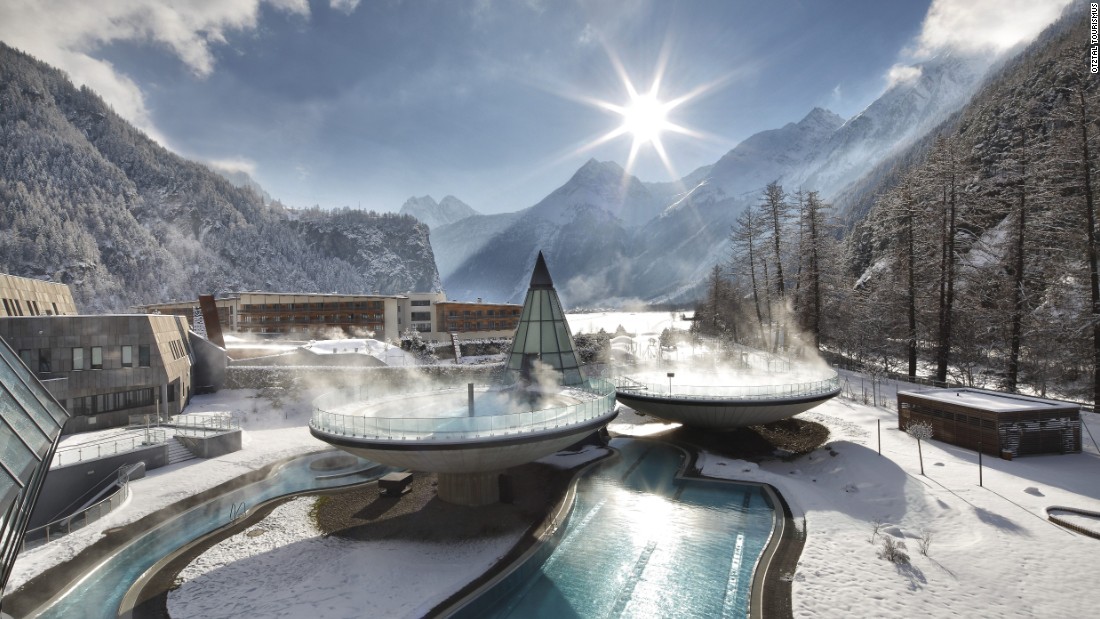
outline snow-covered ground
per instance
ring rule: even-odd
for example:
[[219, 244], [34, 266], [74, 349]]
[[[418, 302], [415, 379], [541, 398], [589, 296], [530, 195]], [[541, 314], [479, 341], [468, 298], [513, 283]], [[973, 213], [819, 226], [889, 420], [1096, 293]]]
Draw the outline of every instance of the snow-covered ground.
[[[1046, 507], [1058, 505], [1100, 512], [1100, 457], [1086, 438], [1087, 453], [1028, 457], [1009, 461], [983, 457], [983, 487], [979, 487], [977, 454], [932, 440], [922, 442], [925, 476], [921, 476], [916, 442], [897, 428], [896, 411], [834, 399], [800, 416], [829, 426], [831, 436], [827, 447], [792, 462], [774, 461], [758, 464], [707, 454], [700, 458], [704, 475], [766, 482], [777, 486], [791, 505], [796, 521], [806, 520], [807, 541], [793, 579], [794, 614], [799, 617], [823, 615], [894, 617], [925, 616], [1004, 617], [1088, 616], [1100, 602], [1100, 591], [1091, 586], [1091, 570], [1100, 542], [1059, 527], [1046, 519]], [[911, 562], [898, 566], [879, 557], [884, 537], [904, 542]], [[654, 423], [627, 413], [612, 429], [627, 433], [652, 434]], [[1100, 416], [1083, 414], [1095, 435], [1100, 428]], [[921, 536], [931, 536], [927, 556], [920, 554]], [[877, 453], [877, 422], [882, 424], [882, 456]], [[876, 521], [882, 523], [874, 543], [870, 542]]]
[[355, 542], [335, 537], [322, 537], [308, 516], [316, 498], [304, 496], [281, 506], [260, 523], [215, 545], [181, 572], [182, 586], [169, 594], [169, 613], [175, 618], [300, 617], [382, 617], [419, 616], [492, 566], [517, 542], [520, 534], [448, 544], [423, 543], [395, 540]]
[[[1019, 458], [1011, 462], [984, 457], [984, 487], [978, 487], [977, 454], [932, 440], [923, 442], [925, 476], [920, 476], [916, 442], [896, 428], [896, 411], [835, 399], [801, 415], [830, 427], [829, 446], [792, 462], [774, 461], [758, 465], [707, 453], [700, 458], [705, 475], [769, 482], [780, 489], [809, 535], [793, 579], [794, 611], [800, 617], [824, 615], [894, 617], [927, 616], [1089, 616], [1100, 603], [1100, 591], [1091, 585], [1091, 571], [1100, 541], [1066, 531], [1046, 520], [1046, 507], [1062, 506], [1100, 512], [1100, 456], [1086, 432], [1084, 454]], [[480, 574], [515, 541], [503, 538], [456, 546], [390, 542], [351, 545], [319, 537], [308, 522], [309, 498], [289, 503], [248, 531], [218, 545], [188, 568], [189, 583], [172, 596], [173, 617], [282, 616], [340, 617], [421, 613]], [[133, 497], [126, 506], [86, 529], [19, 556], [7, 590], [11, 591], [40, 571], [69, 558], [100, 537], [103, 530], [131, 522], [166, 505], [281, 458], [327, 447], [308, 434], [309, 403], [316, 394], [307, 392], [278, 410], [246, 390], [195, 397], [186, 412], [232, 411], [242, 419], [244, 450], [212, 460], [195, 460], [152, 471], [145, 479], [132, 482]], [[573, 331], [613, 329], [620, 323], [630, 332], [657, 334], [671, 322], [668, 312], [569, 315]], [[625, 409], [610, 427], [616, 433], [654, 436], [671, 427]], [[905, 542], [911, 563], [905, 567], [878, 557], [885, 535]], [[1093, 436], [1100, 436], [1100, 416], [1083, 414]], [[927, 558], [919, 552], [920, 539], [928, 531], [931, 541]], [[882, 455], [877, 454], [877, 422], [882, 426]], [[856, 374], [844, 374], [850, 382], [864, 380]], [[875, 521], [883, 523], [871, 544]]]

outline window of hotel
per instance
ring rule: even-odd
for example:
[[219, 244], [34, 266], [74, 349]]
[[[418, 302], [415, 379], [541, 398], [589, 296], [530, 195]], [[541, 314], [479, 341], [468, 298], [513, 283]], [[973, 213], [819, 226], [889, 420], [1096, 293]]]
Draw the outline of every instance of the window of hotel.
[[121, 348], [121, 367], [133, 367], [132, 351], [133, 346], [129, 345], [123, 345]]
[[416, 330], [419, 332], [431, 332], [431, 325], [428, 323], [420, 323], [415, 325]]
[[38, 351], [38, 371], [47, 373], [52, 371], [50, 349], [46, 348], [40, 348]]
[[148, 345], [139, 345], [138, 349], [138, 363], [140, 367], [150, 367], [150, 349]]
[[84, 369], [84, 348], [72, 348], [72, 369], [75, 371]]
[[414, 321], [431, 321], [431, 312], [411, 312], [411, 319]]
[[103, 362], [102, 347], [97, 346], [91, 348], [91, 369], [103, 369]]
[[428, 300], [414, 300], [410, 302], [411, 307], [412, 306], [430, 306], [430, 301]]

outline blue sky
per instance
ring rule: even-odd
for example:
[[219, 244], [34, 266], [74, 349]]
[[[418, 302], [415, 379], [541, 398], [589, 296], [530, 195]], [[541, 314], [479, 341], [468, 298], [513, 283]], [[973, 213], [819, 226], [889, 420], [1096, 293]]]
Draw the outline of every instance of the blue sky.
[[[763, 2], [744, 0], [495, 1], [399, 0], [197, 0], [175, 3], [118, 0], [90, 3], [74, 0], [11, 0], [0, 7], [0, 39], [69, 71], [74, 80], [98, 90], [118, 111], [177, 153], [250, 172], [272, 195], [291, 206], [358, 207], [395, 212], [408, 196], [453, 194], [484, 213], [529, 207], [562, 183], [590, 157], [626, 164], [632, 140], [625, 135], [588, 149], [582, 147], [621, 124], [621, 116], [591, 104], [593, 98], [621, 106], [628, 98], [613, 57], [640, 91], [648, 90], [658, 66], [665, 66], [659, 100], [668, 100], [704, 88], [704, 92], [670, 112], [669, 120], [696, 131], [697, 137], [665, 133], [662, 142], [677, 176], [713, 162], [750, 134], [798, 120], [818, 105], [850, 118], [883, 92], [890, 69], [987, 36], [986, 46], [1005, 46], [1037, 33], [1036, 21], [1049, 23], [1066, 0], [1053, 0], [1039, 12], [1024, 0], [842, 1]], [[643, 181], [673, 180], [653, 148], [643, 145], [632, 170]]]

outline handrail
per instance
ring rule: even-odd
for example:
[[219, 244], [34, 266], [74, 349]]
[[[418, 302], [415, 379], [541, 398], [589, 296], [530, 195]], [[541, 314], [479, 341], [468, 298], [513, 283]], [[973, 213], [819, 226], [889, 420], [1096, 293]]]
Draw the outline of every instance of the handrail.
[[672, 384], [670, 389], [669, 383], [643, 383], [627, 376], [621, 376], [613, 378], [617, 390], [625, 395], [636, 394], [652, 397], [697, 400], [754, 400], [785, 399], [802, 396], [809, 396], [838, 391], [840, 387], [839, 375], [834, 371], [831, 377], [818, 381], [773, 385], [722, 386], [718, 385], [690, 385]]
[[133, 451], [139, 448], [163, 443], [168, 441], [166, 430], [161, 429], [149, 429], [141, 436], [136, 435], [111, 441], [76, 446], [56, 451], [50, 468], [73, 464], [86, 460]]
[[[383, 440], [448, 441], [524, 434], [568, 427], [605, 416], [615, 408], [615, 388], [613, 382], [597, 379], [589, 379], [583, 384], [572, 387], [594, 397], [568, 406], [499, 415], [448, 417], [373, 417], [335, 413], [325, 410], [343, 404], [370, 399], [370, 393], [361, 386], [321, 395], [314, 403], [314, 412], [310, 422], [310, 427], [324, 433], [350, 437]], [[424, 394], [458, 393], [465, 391], [454, 387], [418, 392]]]
[[230, 413], [218, 413], [216, 414], [188, 414], [173, 416], [165, 422], [166, 426], [171, 427], [174, 435], [191, 436], [205, 436], [211, 433], [217, 434], [240, 429], [240, 419]]
[[[122, 474], [118, 483], [122, 484], [117, 490], [101, 500], [76, 513], [63, 517], [31, 530], [26, 531], [23, 537], [23, 544], [21, 552], [46, 543], [69, 534], [86, 526], [100, 519], [120, 506], [130, 497], [129, 478], [129, 470]], [[119, 469], [120, 473], [125, 469], [132, 469], [132, 465], [125, 465]]]

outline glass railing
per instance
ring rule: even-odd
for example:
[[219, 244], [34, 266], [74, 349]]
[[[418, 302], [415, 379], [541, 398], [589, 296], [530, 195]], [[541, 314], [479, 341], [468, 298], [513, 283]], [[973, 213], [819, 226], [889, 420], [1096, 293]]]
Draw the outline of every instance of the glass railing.
[[167, 433], [161, 429], [150, 429], [144, 432], [113, 440], [77, 446], [56, 451], [50, 468], [73, 464], [85, 460], [104, 457], [132, 451], [153, 445], [162, 444], [168, 440]]
[[[330, 411], [345, 404], [371, 401], [370, 388], [358, 387], [325, 394], [316, 400], [310, 426], [320, 432], [347, 437], [382, 440], [455, 441], [534, 433], [569, 427], [606, 416], [615, 409], [615, 386], [610, 380], [590, 379], [584, 383], [569, 388], [583, 392], [591, 397], [574, 404], [524, 412], [484, 416], [426, 417], [385, 417], [343, 414]], [[464, 394], [466, 389], [450, 388], [409, 394], [417, 396], [428, 395]]]
[[818, 395], [838, 391], [840, 387], [839, 377], [836, 372], [832, 372], [832, 376], [822, 380], [798, 383], [771, 385], [724, 386], [720, 385], [689, 385], [674, 383], [646, 383], [635, 380], [627, 376], [620, 376], [612, 379], [619, 393], [628, 394], [634, 393], [651, 397], [708, 400], [758, 400], [785, 399]]
[[240, 420], [235, 416], [229, 413], [220, 413], [218, 414], [183, 414], [170, 417], [165, 424], [173, 428], [176, 435], [203, 436], [209, 434], [216, 434], [240, 429]]

